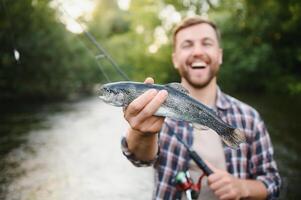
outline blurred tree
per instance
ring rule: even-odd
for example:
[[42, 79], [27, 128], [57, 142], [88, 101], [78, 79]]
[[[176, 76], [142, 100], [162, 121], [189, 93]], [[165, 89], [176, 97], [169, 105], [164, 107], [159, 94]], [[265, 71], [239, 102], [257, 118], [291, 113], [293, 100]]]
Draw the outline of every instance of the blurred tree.
[[221, 77], [221, 81], [227, 88], [235, 90], [247, 90], [271, 92], [296, 93], [301, 94], [301, 75], [301, 61], [300, 57], [301, 47], [300, 33], [301, 23], [301, 14], [300, 16], [301, 5], [299, 1], [291, 0], [286, 1], [278, 0], [255, 1], [245, 0], [233, 1], [222, 2], [219, 6], [218, 12], [222, 11], [220, 16], [216, 13], [212, 14], [219, 20], [223, 34], [224, 62]]
[[[87, 85], [91, 84], [91, 79], [96, 79], [91, 77], [91, 71], [95, 70], [91, 64], [92, 61], [87, 60], [87, 53], [82, 46], [76, 44], [74, 35], [66, 30], [64, 25], [58, 21], [56, 11], [49, 7], [49, 1], [38, 0], [8, 1], [2, 0], [0, 16], [0, 25], [1, 29], [0, 36], [1, 45], [0, 49], [1, 59], [0, 77], [1, 99], [8, 99], [29, 98], [27, 99], [63, 98], [75, 91], [83, 89], [87, 89]], [[18, 61], [14, 58], [14, 49], [19, 52], [20, 58]]]
[[[112, 56], [124, 71], [129, 74], [131, 80], [141, 81], [148, 76], [154, 77], [156, 82], [163, 83], [180, 80], [171, 63], [171, 43], [170, 38], [173, 25], [179, 21], [181, 17], [197, 13], [205, 17], [207, 16], [217, 22], [221, 29], [223, 37], [224, 61], [220, 75], [220, 82], [222, 87], [227, 90], [284, 92], [285, 93], [301, 94], [300, 68], [301, 56], [300, 44], [301, 8], [299, 1], [295, 0], [269, 0], [263, 1], [255, 0], [233, 0], [223, 1], [201, 0], [162, 0], [158, 1], [148, 0], [132, 1], [128, 10], [123, 10], [118, 6], [117, 1], [105, 0], [97, 0], [93, 17], [91, 21], [80, 21], [86, 24], [88, 29]], [[1, 0], [0, 24], [1, 58], [0, 78], [1, 98], [13, 98], [25, 97], [46, 98], [65, 97], [75, 92], [83, 90], [87, 91], [91, 89], [94, 83], [101, 81], [104, 77], [95, 62], [99, 62], [103, 68], [113, 81], [122, 79], [106, 59], [95, 60], [94, 56], [100, 53], [82, 34], [76, 35], [67, 31], [65, 27], [59, 20], [57, 11], [49, 6], [50, 1], [40, 0], [8, 1]], [[14, 52], [21, 55], [18, 62], [14, 57]]]
[[221, 29], [223, 37], [224, 61], [221, 72], [220, 79], [221, 85], [227, 90], [264, 92], [263, 91], [301, 94], [301, 61], [300, 38], [301, 18], [301, 2], [297, 0], [290, 0], [286, 1], [278, 0], [268, 0], [264, 1], [256, 0], [237, 0], [219, 1], [201, 0], [197, 1], [191, 0], [177, 0], [179, 1], [164, 0], [165, 4], [173, 5], [179, 13], [183, 16], [191, 15], [196, 13], [209, 18], [217, 22]]
[[[157, 2], [148, 0], [140, 1], [132, 1], [129, 10], [125, 11], [120, 9], [114, 1], [106, 0], [100, 1], [95, 11], [94, 17], [91, 23], [89, 24], [90, 30], [112, 55], [120, 65], [122, 69], [129, 73], [132, 80], [139, 81], [143, 81], [148, 76], [154, 77], [156, 81], [161, 83], [173, 81], [177, 79], [176, 74], [172, 67], [170, 53], [170, 45], [168, 42], [159, 46], [155, 46], [154, 43], [156, 39], [155, 31], [156, 27], [160, 26], [161, 22], [158, 16], [158, 12], [160, 9], [160, 4]], [[103, 61], [106, 70], [114, 80], [120, 80], [121, 78], [109, 64]], [[150, 46], [153, 46], [156, 52], [150, 52]]]

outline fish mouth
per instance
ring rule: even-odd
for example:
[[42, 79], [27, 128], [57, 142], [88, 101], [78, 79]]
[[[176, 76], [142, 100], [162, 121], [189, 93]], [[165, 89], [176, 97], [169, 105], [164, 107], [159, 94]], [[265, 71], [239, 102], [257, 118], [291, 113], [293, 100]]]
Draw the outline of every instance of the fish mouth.
[[103, 101], [107, 103], [109, 103], [111, 98], [110, 95], [109, 91], [104, 87], [101, 87], [98, 91], [98, 97]]
[[111, 90], [107, 88], [103, 87], [104, 88], [100, 88], [98, 92], [98, 97], [104, 102], [111, 105], [120, 107], [124, 105], [124, 95], [113, 90]]
[[102, 95], [104, 96], [99, 96], [100, 99], [104, 102], [110, 105], [121, 107], [124, 105], [122, 101], [119, 99], [117, 99], [121, 97], [115, 97], [111, 95]]
[[98, 96], [102, 101], [106, 102], [107, 100], [108, 99], [104, 96], [106, 95], [100, 95]]
[[104, 87], [101, 87], [97, 92], [97, 93], [100, 99], [101, 98], [103, 101], [105, 98], [106, 91]]
[[107, 95], [100, 95], [98, 96], [103, 102], [111, 104], [109, 103], [111, 103]]

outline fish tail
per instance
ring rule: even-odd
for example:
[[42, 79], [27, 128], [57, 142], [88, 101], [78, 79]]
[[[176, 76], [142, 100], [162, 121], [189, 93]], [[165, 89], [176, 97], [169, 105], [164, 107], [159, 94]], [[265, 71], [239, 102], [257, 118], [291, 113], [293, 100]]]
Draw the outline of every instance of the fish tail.
[[244, 132], [236, 128], [232, 128], [230, 129], [229, 130], [229, 134], [225, 135], [222, 136], [222, 139], [226, 145], [234, 149], [238, 148], [239, 144], [245, 142], [246, 140], [246, 138]]

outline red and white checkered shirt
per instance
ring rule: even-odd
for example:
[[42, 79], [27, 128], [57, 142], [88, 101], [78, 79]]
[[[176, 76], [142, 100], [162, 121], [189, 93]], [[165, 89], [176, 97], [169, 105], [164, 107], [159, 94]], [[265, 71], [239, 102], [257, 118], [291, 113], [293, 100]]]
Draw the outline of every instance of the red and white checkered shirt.
[[[253, 179], [262, 181], [267, 188], [268, 192], [268, 199], [275, 199], [279, 196], [279, 192], [281, 183], [281, 179], [277, 169], [276, 163], [273, 158], [273, 149], [270, 138], [264, 123], [256, 110], [234, 98], [222, 93], [218, 88], [216, 105], [217, 113], [220, 118], [229, 124], [244, 131], [246, 136], [246, 143], [240, 144], [239, 148], [234, 150], [224, 145], [224, 150], [228, 172], [236, 177], [244, 179]], [[192, 146], [193, 138], [193, 127], [188, 122], [178, 121], [172, 119], [166, 118], [163, 126], [159, 134], [159, 150], [155, 160], [147, 162], [142, 162], [136, 159], [134, 155], [128, 151], [126, 140], [124, 137], [122, 140], [122, 149], [125, 156], [136, 166], [146, 166], [153, 165], [155, 170], [155, 185], [153, 199], [176, 199], [179, 194], [175, 187], [172, 180], [179, 171], [184, 171], [188, 169], [189, 158], [187, 150], [176, 138], [174, 134], [178, 134], [186, 144]]]

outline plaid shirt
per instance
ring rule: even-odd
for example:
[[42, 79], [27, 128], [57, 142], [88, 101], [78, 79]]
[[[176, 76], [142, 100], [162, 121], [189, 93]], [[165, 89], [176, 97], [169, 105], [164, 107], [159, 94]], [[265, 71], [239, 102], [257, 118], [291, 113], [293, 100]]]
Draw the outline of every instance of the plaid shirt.
[[[228, 172], [236, 177], [244, 179], [253, 179], [262, 181], [268, 190], [268, 199], [276, 199], [279, 195], [281, 181], [276, 164], [273, 158], [273, 149], [270, 138], [264, 123], [256, 110], [232, 97], [222, 93], [218, 88], [216, 106], [218, 116], [227, 123], [244, 131], [246, 136], [246, 143], [240, 144], [239, 148], [234, 150], [224, 145], [224, 150]], [[179, 194], [174, 185], [172, 180], [178, 171], [184, 171], [188, 169], [189, 157], [186, 149], [177, 139], [173, 134], [178, 134], [188, 145], [192, 146], [193, 140], [193, 127], [189, 123], [166, 118], [163, 126], [159, 135], [159, 150], [155, 160], [147, 162], [142, 162], [136, 159], [134, 155], [128, 151], [125, 136], [122, 140], [122, 149], [125, 156], [136, 166], [146, 166], [153, 165], [155, 169], [155, 185], [153, 199], [175, 199]]]

